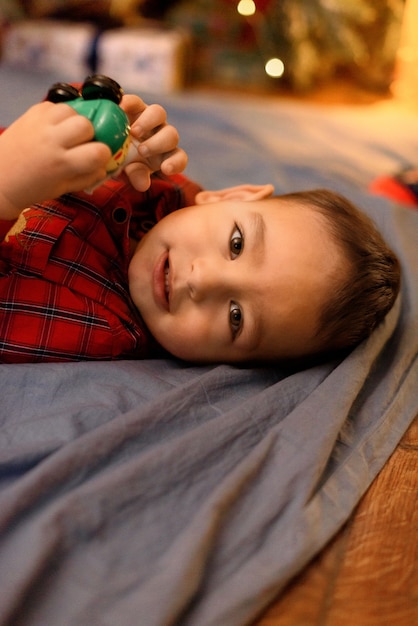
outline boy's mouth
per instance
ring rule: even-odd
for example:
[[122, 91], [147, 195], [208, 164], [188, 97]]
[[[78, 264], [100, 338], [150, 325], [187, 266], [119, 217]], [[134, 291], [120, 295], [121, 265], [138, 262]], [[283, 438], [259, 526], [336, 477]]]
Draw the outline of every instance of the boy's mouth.
[[159, 307], [167, 311], [169, 310], [170, 282], [170, 267], [166, 251], [157, 261], [154, 268], [152, 281], [153, 283], [153, 290], [155, 301]]
[[170, 270], [168, 258], [167, 258], [165, 263], [164, 270], [164, 287], [167, 304], [169, 301], [169, 294], [170, 290], [169, 285], [169, 278]]

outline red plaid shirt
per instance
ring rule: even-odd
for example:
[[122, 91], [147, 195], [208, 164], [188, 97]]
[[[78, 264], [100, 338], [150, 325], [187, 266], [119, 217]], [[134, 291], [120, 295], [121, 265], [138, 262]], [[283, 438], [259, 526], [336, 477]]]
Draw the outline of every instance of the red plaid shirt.
[[134, 358], [146, 358], [157, 347], [147, 331], [129, 295], [127, 272], [130, 256], [130, 237], [139, 240], [152, 225], [173, 210], [192, 204], [199, 187], [181, 175], [170, 177], [154, 176], [150, 189], [146, 193], [137, 192], [126, 183], [109, 180], [90, 195], [85, 193], [67, 195], [26, 209], [15, 223], [0, 221], [0, 362], [9, 363]]

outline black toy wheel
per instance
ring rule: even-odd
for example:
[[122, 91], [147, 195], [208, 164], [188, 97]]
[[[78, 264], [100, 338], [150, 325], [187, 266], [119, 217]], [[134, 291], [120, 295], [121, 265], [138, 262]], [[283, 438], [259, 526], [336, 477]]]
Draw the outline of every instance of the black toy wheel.
[[66, 102], [71, 101], [75, 99], [80, 97], [79, 91], [73, 86], [69, 84], [65, 83], [56, 83], [51, 86], [46, 96], [46, 100], [55, 103]]
[[101, 75], [94, 75], [86, 78], [81, 89], [82, 96], [85, 100], [102, 99], [110, 100], [119, 105], [123, 95], [123, 90], [117, 82], [107, 76]]

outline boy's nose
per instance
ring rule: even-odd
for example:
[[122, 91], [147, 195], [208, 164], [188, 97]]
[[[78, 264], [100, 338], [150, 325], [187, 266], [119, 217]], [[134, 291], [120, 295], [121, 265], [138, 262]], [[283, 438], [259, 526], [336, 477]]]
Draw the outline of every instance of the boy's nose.
[[191, 298], [195, 301], [199, 302], [207, 298], [213, 298], [221, 296], [230, 291], [234, 283], [234, 278], [232, 268], [228, 268], [226, 265], [222, 267], [209, 259], [203, 258], [198, 258], [193, 261], [191, 271], [188, 282], [188, 286]]

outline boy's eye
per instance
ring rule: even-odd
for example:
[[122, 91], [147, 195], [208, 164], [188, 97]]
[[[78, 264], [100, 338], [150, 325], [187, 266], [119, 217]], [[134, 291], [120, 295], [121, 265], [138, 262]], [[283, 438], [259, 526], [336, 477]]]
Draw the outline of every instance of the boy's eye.
[[243, 317], [241, 309], [235, 302], [231, 302], [229, 312], [229, 321], [232, 332], [233, 340], [242, 328], [243, 321]]
[[241, 253], [244, 245], [244, 241], [242, 233], [238, 226], [235, 223], [234, 229], [231, 236], [229, 245], [231, 257], [234, 261]]

